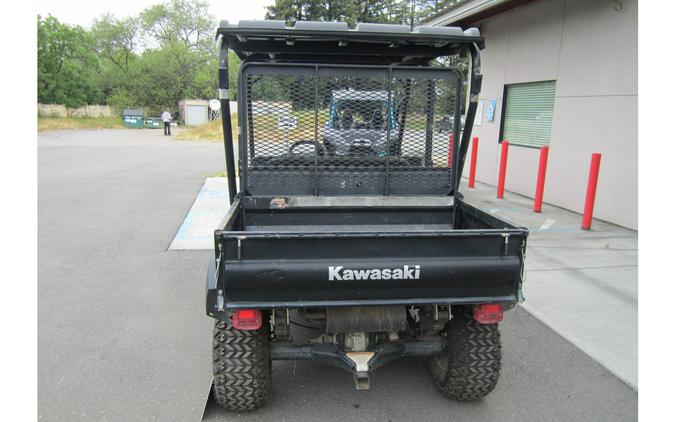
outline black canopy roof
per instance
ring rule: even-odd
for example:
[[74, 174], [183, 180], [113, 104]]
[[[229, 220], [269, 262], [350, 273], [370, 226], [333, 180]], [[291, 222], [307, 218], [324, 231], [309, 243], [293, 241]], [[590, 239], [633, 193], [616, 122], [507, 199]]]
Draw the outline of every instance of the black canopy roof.
[[293, 27], [286, 26], [285, 21], [271, 21], [240, 21], [237, 25], [222, 20], [217, 31], [242, 60], [251, 59], [286, 61], [290, 60], [297, 61], [302, 56], [308, 61], [341, 63], [374, 63], [383, 64], [425, 62], [437, 57], [455, 54], [466, 44], [475, 44], [482, 49], [485, 43], [477, 28], [462, 29], [455, 27], [418, 26], [411, 31], [410, 27], [402, 25], [360, 23], [352, 30], [343, 22], [298, 21]]

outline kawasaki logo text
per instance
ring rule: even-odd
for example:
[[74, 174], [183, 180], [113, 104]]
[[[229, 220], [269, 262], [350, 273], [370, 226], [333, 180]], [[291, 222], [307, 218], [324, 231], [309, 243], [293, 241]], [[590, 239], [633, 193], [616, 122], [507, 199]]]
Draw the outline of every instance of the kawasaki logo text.
[[410, 266], [406, 265], [401, 268], [367, 269], [344, 269], [343, 266], [328, 266], [328, 277], [329, 281], [354, 280], [387, 280], [391, 279], [395, 280], [416, 279], [420, 279], [420, 265]]

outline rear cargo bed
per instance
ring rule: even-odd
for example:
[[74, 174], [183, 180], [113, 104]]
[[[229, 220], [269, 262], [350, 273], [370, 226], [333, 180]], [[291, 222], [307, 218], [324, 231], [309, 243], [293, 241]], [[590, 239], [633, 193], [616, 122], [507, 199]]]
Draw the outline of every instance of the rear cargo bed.
[[355, 207], [351, 206], [322, 208], [288, 206], [288, 202], [276, 203], [273, 198], [250, 200], [236, 201], [215, 237], [221, 260], [218, 283], [223, 287], [224, 306], [231, 309], [252, 307], [261, 309], [398, 304], [517, 302], [527, 231], [459, 201], [457, 214], [450, 206]]
[[254, 232], [320, 232], [329, 233], [352, 232], [360, 232], [364, 231], [376, 233], [393, 232], [407, 232], [447, 230], [452, 229], [452, 212], [446, 207], [427, 208], [415, 207], [365, 207], [340, 206], [328, 208], [306, 207], [291, 207], [279, 209], [268, 209], [251, 208], [245, 209], [240, 230]]
[[[347, 224], [339, 225], [322, 224], [312, 225], [267, 225], [247, 224], [244, 231], [257, 232], [282, 232], [280, 233], [317, 231], [324, 232], [358, 232], [363, 231], [363, 226], [358, 224], [346, 225]], [[368, 229], [381, 233], [390, 232], [402, 232], [413, 231], [415, 232], [429, 230], [448, 230], [452, 229], [452, 224], [397, 224], [387, 225], [379, 224], [368, 225]]]

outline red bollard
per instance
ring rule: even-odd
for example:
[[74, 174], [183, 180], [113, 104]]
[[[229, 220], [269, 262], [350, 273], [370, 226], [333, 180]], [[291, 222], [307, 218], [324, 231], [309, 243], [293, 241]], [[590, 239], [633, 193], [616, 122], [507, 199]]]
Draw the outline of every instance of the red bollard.
[[593, 153], [590, 168], [583, 216], [582, 221], [582, 230], [590, 230], [591, 228], [594, 204], [596, 194], [601, 157], [601, 153]]
[[499, 174], [497, 196], [498, 199], [503, 199], [504, 194], [504, 188], [506, 172], [506, 168], [508, 155], [508, 148], [509, 144], [508, 141], [504, 140], [501, 147], [501, 156]]
[[472, 153], [471, 158], [469, 178], [468, 185], [469, 188], [475, 188], [475, 181], [476, 167], [478, 150], [478, 146], [479, 138], [477, 137], [473, 137], [472, 141]]
[[540, 150], [540, 156], [538, 173], [534, 204], [534, 212], [541, 213], [542, 207], [544, 188], [547, 165], [549, 146], [543, 146]]
[[454, 142], [454, 135], [450, 133], [449, 138], [449, 146], [447, 162], [447, 167], [450, 168], [452, 167], [453, 154]]

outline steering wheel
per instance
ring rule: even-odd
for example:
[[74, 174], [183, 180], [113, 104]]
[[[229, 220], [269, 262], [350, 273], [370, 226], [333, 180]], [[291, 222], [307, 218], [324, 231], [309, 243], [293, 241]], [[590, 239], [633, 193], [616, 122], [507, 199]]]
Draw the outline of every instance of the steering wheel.
[[306, 145], [312, 145], [319, 156], [320, 155], [325, 156], [327, 151], [325, 147], [321, 144], [315, 141], [295, 141], [289, 148], [289, 155], [304, 155], [301, 153], [294, 153], [294, 149], [299, 146]]

